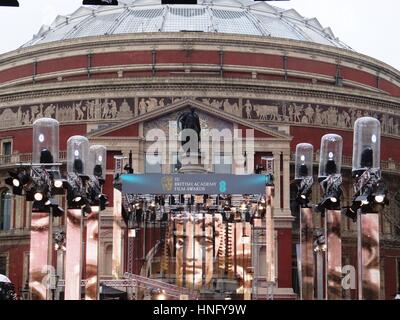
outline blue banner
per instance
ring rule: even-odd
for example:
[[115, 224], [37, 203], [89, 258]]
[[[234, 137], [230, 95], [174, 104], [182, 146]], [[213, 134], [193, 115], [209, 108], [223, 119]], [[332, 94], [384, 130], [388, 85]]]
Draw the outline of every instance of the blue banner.
[[138, 194], [264, 194], [266, 185], [268, 182], [268, 176], [258, 174], [246, 175], [220, 174], [123, 174], [121, 177], [123, 193]]

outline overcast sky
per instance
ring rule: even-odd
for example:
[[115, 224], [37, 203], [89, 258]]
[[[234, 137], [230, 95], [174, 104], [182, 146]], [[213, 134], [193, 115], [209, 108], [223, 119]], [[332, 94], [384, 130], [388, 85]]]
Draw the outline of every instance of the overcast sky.
[[[324, 27], [330, 26], [337, 37], [355, 50], [383, 61], [400, 70], [400, 0], [382, 0], [378, 1], [368, 0], [292, 0], [287, 2], [283, 1], [272, 3], [283, 8], [294, 8], [302, 15], [311, 18], [316, 16]], [[82, 4], [82, 0], [19, 0], [20, 8], [14, 8], [0, 7], [0, 54], [17, 48], [32, 38], [33, 34], [37, 33], [42, 24], [50, 24], [58, 14], [66, 15], [71, 13]]]

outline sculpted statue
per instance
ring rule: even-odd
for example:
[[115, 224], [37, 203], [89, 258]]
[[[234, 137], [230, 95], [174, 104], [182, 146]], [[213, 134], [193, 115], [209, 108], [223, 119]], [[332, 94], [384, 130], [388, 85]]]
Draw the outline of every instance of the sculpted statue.
[[[194, 108], [191, 108], [190, 110], [183, 113], [178, 117], [177, 124], [179, 129], [182, 130], [187, 129], [191, 129], [195, 131], [197, 135], [198, 142], [200, 143], [200, 135], [201, 129], [199, 117], [196, 112]], [[182, 145], [189, 141], [189, 137], [187, 137], [185, 141], [182, 141]]]

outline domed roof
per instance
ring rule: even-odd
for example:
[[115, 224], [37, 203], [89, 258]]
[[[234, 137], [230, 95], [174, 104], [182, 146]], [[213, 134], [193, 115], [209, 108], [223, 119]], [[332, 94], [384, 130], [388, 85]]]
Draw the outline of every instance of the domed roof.
[[305, 41], [349, 49], [351, 49], [335, 37], [331, 29], [322, 27], [316, 18], [309, 19], [302, 16], [293, 9], [285, 10], [271, 5], [266, 2], [247, 0], [199, 0], [197, 5], [161, 5], [161, 0], [119, 0], [119, 6], [95, 6], [81, 7], [69, 16], [58, 16], [50, 26], [43, 26], [33, 38], [21, 47], [27, 47], [48, 42], [94, 36], [134, 33], [153, 32], [180, 32], [184, 31], [250, 35], [266, 37], [275, 37]]

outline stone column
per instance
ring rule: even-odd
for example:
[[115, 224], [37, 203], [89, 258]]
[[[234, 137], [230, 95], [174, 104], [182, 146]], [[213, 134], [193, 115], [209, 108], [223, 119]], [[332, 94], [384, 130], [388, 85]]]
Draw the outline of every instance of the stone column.
[[276, 209], [280, 209], [281, 207], [281, 171], [280, 169], [281, 165], [280, 160], [280, 156], [281, 152], [279, 151], [275, 151], [274, 153], [273, 151], [274, 165], [274, 173], [273, 171], [274, 177], [274, 182], [276, 193], [275, 191], [274, 200], [274, 208]]
[[289, 215], [290, 213], [290, 152], [288, 151], [283, 153], [283, 203], [283, 210], [288, 212]]

